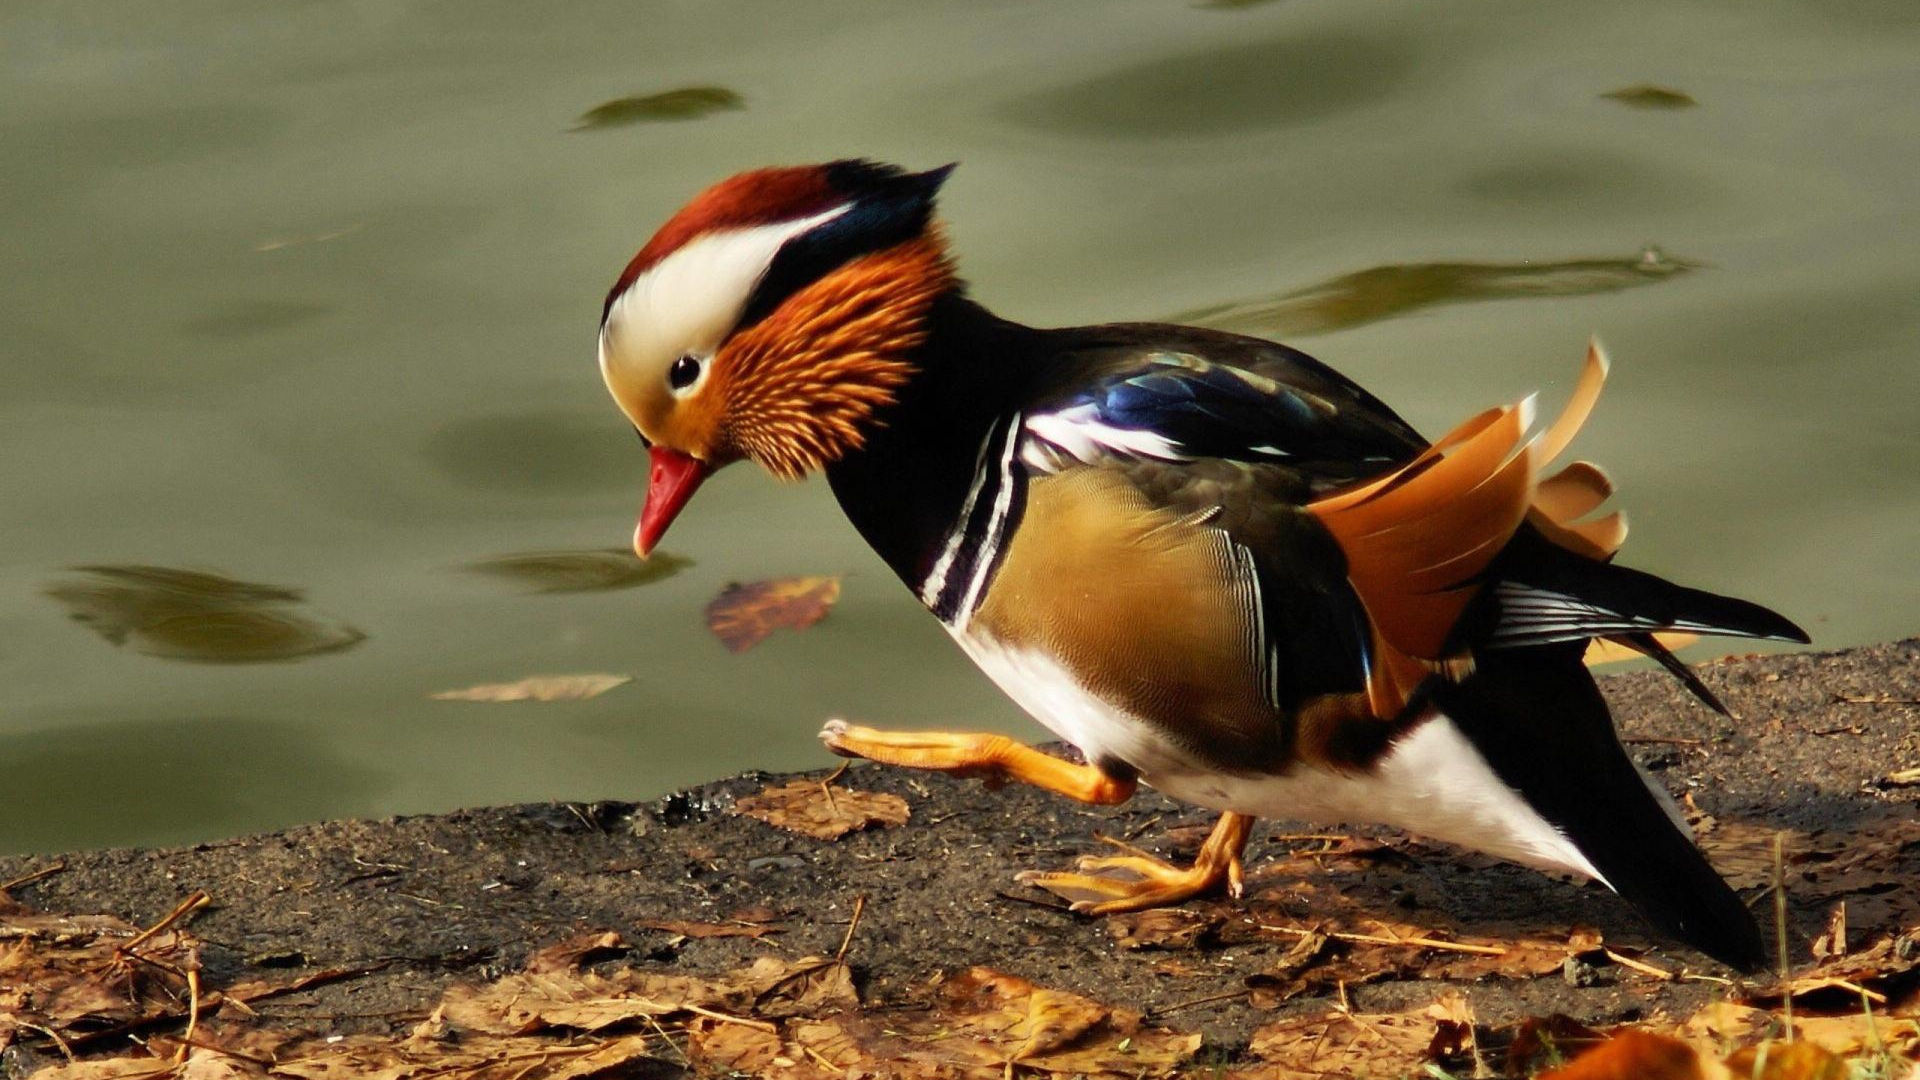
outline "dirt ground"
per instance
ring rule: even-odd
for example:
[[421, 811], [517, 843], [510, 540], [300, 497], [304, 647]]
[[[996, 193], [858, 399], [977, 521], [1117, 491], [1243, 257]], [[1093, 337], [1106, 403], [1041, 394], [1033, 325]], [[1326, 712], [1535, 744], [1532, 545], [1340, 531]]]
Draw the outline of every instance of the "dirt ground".
[[[897, 793], [912, 811], [908, 823], [817, 841], [733, 812], [734, 802], [785, 778], [739, 776], [649, 802], [515, 806], [377, 821], [332, 822], [187, 848], [0, 857], [0, 883], [59, 866], [10, 892], [24, 908], [47, 913], [110, 913], [147, 926], [199, 889], [214, 901], [191, 922], [209, 984], [333, 971], [333, 980], [256, 1004], [260, 1016], [330, 1033], [404, 1031], [420, 1021], [450, 982], [489, 980], [516, 969], [531, 951], [586, 930], [615, 930], [630, 947], [626, 963], [697, 974], [731, 970], [758, 956], [834, 955], [844, 944], [865, 1002], [911, 1002], [937, 976], [979, 965], [1144, 1012], [1150, 1020], [1201, 1032], [1229, 1053], [1261, 1025], [1344, 993], [1356, 1009], [1384, 1013], [1431, 1002], [1444, 983], [1462, 990], [1482, 1023], [1561, 1013], [1592, 1024], [1686, 1015], [1729, 989], [1724, 968], [1654, 936], [1610, 893], [1388, 834], [1262, 821], [1249, 852], [1247, 898], [1192, 903], [1176, 923], [1081, 918], [1011, 879], [1023, 867], [1061, 868], [1111, 835], [1176, 858], [1196, 848], [1209, 815], [1148, 795], [1120, 808], [1087, 808], [1041, 793], [858, 764], [839, 780], [840, 789]], [[1701, 675], [1740, 717], [1730, 721], [1691, 703], [1671, 680], [1650, 671], [1602, 679], [1635, 756], [1701, 815], [1702, 842], [1730, 879], [1770, 917], [1771, 839], [1786, 832], [1791, 961], [1805, 967], [1837, 904], [1846, 903], [1846, 942], [1857, 947], [1920, 924], [1920, 638], [1871, 648], [1726, 660], [1702, 666]], [[1274, 927], [1336, 929], [1460, 942], [1566, 941], [1573, 928], [1590, 928], [1611, 950], [1663, 972], [1723, 978], [1656, 978], [1618, 962], [1560, 967], [1557, 953], [1537, 975], [1483, 953], [1398, 949], [1407, 959], [1316, 981], [1300, 977], [1295, 932]], [[51, 1051], [22, 1043], [6, 1050], [0, 1074], [21, 1078], [48, 1061]], [[664, 923], [728, 923], [776, 927], [757, 936], [701, 937]], [[850, 941], [848, 924], [860, 896], [864, 910]]]

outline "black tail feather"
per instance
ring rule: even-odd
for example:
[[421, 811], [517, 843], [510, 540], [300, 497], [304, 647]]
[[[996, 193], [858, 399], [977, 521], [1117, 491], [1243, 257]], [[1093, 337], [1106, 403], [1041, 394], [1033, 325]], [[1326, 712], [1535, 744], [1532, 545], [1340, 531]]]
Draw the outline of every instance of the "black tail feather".
[[1466, 647], [1476, 644], [1498, 649], [1518, 648], [1590, 637], [1620, 637], [1676, 628], [1699, 633], [1808, 643], [1809, 637], [1798, 625], [1759, 604], [1675, 584], [1648, 573], [1582, 556], [1553, 544], [1532, 530], [1522, 529], [1489, 570], [1490, 586], [1483, 592], [1484, 602], [1457, 626], [1454, 643]]
[[1614, 890], [1659, 929], [1744, 972], [1763, 968], [1767, 959], [1759, 929], [1746, 906], [1713, 869], [1651, 791], [1618, 740], [1607, 706], [1581, 659], [1582, 645], [1568, 643], [1517, 652], [1498, 651], [1482, 654], [1476, 672], [1460, 683], [1434, 683], [1434, 702], [1474, 744], [1495, 772], [1574, 844]]
[[1724, 716], [1731, 718], [1733, 714], [1710, 688], [1705, 685], [1691, 667], [1681, 660], [1651, 633], [1628, 634], [1617, 640], [1657, 661], [1698, 699], [1708, 707]]

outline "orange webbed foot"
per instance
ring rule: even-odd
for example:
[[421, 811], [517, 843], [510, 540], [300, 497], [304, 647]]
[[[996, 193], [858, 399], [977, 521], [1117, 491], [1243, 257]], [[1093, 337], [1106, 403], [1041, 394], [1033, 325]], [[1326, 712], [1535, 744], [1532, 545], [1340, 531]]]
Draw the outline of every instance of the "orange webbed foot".
[[828, 722], [819, 733], [822, 741], [833, 753], [909, 768], [924, 769], [983, 779], [991, 783], [1015, 781], [1037, 786], [1086, 803], [1113, 805], [1129, 799], [1138, 785], [1129, 777], [1117, 777], [1095, 766], [1067, 762], [998, 734], [880, 731], [835, 719]]
[[1197, 896], [1223, 891], [1237, 899], [1243, 892], [1242, 853], [1255, 819], [1231, 812], [1223, 814], [1191, 866], [1180, 867], [1118, 841], [1102, 838], [1128, 852], [1118, 856], [1085, 856], [1078, 861], [1079, 872], [1026, 871], [1016, 875], [1016, 881], [1045, 889], [1071, 902], [1071, 910], [1095, 916], [1173, 906]]

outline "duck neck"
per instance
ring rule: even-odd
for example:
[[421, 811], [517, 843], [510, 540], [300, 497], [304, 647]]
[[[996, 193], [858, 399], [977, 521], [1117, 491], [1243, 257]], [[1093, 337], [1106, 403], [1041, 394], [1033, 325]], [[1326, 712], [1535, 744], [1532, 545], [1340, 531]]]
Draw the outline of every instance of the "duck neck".
[[955, 290], [939, 297], [929, 311], [927, 335], [915, 358], [917, 372], [893, 405], [878, 415], [864, 447], [826, 467], [832, 490], [857, 530], [897, 575], [944, 619], [963, 602], [984, 542], [990, 534], [1006, 535], [1017, 519], [1025, 484], [1016, 459], [1019, 437], [1016, 413], [1026, 395], [1040, 349], [1041, 332], [999, 318]]

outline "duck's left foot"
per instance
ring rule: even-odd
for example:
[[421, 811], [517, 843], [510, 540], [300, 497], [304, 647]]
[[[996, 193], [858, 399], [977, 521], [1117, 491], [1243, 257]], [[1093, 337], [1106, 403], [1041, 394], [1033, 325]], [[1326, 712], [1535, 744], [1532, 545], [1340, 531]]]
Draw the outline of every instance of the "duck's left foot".
[[1242, 854], [1255, 818], [1227, 811], [1222, 816], [1191, 866], [1181, 867], [1112, 840], [1130, 853], [1116, 856], [1086, 856], [1078, 861], [1079, 872], [1025, 871], [1015, 876], [1017, 882], [1042, 888], [1070, 901], [1073, 911], [1097, 916], [1175, 905], [1194, 897], [1223, 890], [1236, 899], [1243, 891]]

